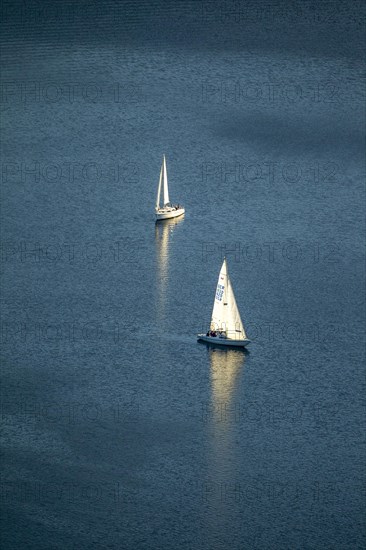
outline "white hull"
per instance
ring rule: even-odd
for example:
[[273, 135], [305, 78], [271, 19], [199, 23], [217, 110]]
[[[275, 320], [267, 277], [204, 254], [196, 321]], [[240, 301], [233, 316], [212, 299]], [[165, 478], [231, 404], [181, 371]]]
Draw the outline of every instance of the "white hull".
[[217, 337], [208, 336], [205, 334], [198, 334], [196, 339], [207, 342], [211, 344], [224, 346], [245, 347], [250, 343], [249, 339], [240, 340], [236, 340]]
[[184, 208], [180, 208], [178, 209], [171, 209], [173, 210], [165, 209], [159, 209], [161, 210], [156, 212], [156, 219], [157, 221], [162, 220], [174, 218], [182, 215], [186, 212]]

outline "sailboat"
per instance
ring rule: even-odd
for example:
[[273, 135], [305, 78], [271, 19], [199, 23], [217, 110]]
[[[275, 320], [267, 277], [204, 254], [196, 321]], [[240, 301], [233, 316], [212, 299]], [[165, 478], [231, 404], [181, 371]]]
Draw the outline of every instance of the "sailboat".
[[[176, 217], [183, 215], [185, 211], [184, 207], [178, 204], [176, 205], [171, 205], [169, 197], [168, 184], [166, 162], [165, 156], [164, 154], [160, 175], [155, 209], [156, 217], [156, 221], [168, 219]], [[160, 206], [160, 198], [162, 185], [163, 183], [163, 207]]]
[[245, 331], [236, 302], [230, 279], [228, 273], [226, 258], [225, 257], [220, 272], [215, 297], [211, 320], [210, 327], [207, 333], [197, 335], [198, 340], [220, 345], [240, 347], [245, 347], [250, 341], [247, 337]]

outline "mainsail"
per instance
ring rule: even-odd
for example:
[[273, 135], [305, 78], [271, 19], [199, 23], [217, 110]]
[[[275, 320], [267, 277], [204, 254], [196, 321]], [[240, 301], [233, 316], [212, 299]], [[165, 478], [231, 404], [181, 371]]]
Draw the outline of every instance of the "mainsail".
[[167, 172], [165, 155], [164, 154], [163, 163], [163, 171], [164, 191], [164, 206], [170, 203], [169, 197], [168, 186]]
[[213, 330], [222, 330], [226, 332], [227, 339], [239, 340], [243, 340], [247, 338], [241, 319], [228, 273], [226, 260], [225, 258], [220, 272], [217, 286], [212, 314], [210, 329]]
[[156, 205], [156, 209], [160, 209], [160, 199], [162, 183], [163, 183], [163, 206], [165, 206], [170, 203], [169, 197], [168, 186], [167, 172], [165, 155], [164, 154], [163, 161], [160, 173], [158, 189], [157, 196]]
[[159, 209], [160, 207], [160, 200], [161, 188], [163, 173], [163, 167], [162, 165], [160, 173], [158, 189], [157, 196], [156, 205], [156, 209]]

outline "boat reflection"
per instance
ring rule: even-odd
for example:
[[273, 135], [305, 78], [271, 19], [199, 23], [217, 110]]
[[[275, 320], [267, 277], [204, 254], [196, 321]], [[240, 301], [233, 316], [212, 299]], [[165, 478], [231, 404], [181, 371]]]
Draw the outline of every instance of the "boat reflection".
[[210, 367], [211, 399], [206, 411], [207, 433], [210, 443], [209, 452], [207, 458], [207, 471], [210, 472], [205, 481], [202, 488], [204, 501], [208, 504], [205, 510], [205, 520], [211, 527], [207, 534], [210, 547], [215, 547], [215, 539], [222, 533], [236, 509], [235, 492], [240, 482], [240, 446], [236, 443], [240, 432], [237, 406], [240, 401], [239, 396], [245, 359], [248, 352], [241, 349], [213, 348], [206, 344]]
[[157, 280], [158, 298], [157, 302], [158, 308], [158, 320], [160, 323], [164, 316], [167, 298], [167, 290], [169, 278], [169, 250], [175, 228], [184, 221], [184, 216], [155, 222], [155, 239], [157, 255]]
[[210, 362], [211, 396], [211, 400], [213, 415], [213, 420], [221, 423], [225, 421], [233, 420], [235, 415], [235, 404], [234, 399], [236, 387], [236, 383], [245, 361], [245, 357], [248, 352], [242, 350], [213, 348], [207, 345]]

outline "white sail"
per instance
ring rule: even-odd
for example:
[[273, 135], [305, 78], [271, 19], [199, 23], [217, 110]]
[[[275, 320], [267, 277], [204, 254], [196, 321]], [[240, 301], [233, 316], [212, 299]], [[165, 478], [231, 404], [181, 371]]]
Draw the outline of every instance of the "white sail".
[[160, 207], [160, 200], [161, 188], [163, 173], [163, 167], [162, 165], [160, 173], [158, 189], [156, 203], [156, 209], [159, 209]]
[[238, 340], [243, 340], [247, 338], [236, 302], [233, 290], [228, 273], [226, 260], [225, 258], [220, 272], [217, 286], [212, 314], [210, 329], [213, 330], [222, 330], [226, 332], [227, 339]]
[[163, 163], [163, 172], [164, 192], [164, 206], [170, 203], [169, 197], [168, 186], [167, 172], [166, 165], [166, 161], [165, 156], [164, 154]]
[[[183, 215], [185, 211], [184, 207], [180, 205], [173, 206], [170, 202], [168, 187], [168, 183], [166, 161], [165, 155], [164, 154], [160, 174], [157, 196], [155, 210], [156, 217], [156, 221], [165, 220], [178, 217]], [[160, 205], [160, 201], [162, 190], [163, 192], [163, 197], [162, 206]]]

